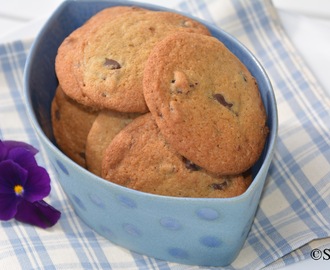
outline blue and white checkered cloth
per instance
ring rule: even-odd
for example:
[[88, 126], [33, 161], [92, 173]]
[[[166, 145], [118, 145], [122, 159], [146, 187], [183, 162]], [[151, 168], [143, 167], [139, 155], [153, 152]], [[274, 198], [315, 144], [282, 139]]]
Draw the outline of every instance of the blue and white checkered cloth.
[[[271, 79], [278, 103], [279, 119], [279, 136], [275, 154], [254, 223], [243, 248], [238, 257], [228, 269], [259, 269], [264, 267], [275, 268], [308, 258], [312, 249], [330, 247], [330, 191], [330, 97], [321, 87], [306, 66], [282, 28], [275, 9], [270, 0], [186, 0], [176, 8], [211, 22], [235, 36], [249, 48], [261, 62]], [[30, 143], [41, 150], [38, 155], [39, 163], [47, 168], [52, 179], [52, 192], [46, 200], [63, 213], [58, 224], [47, 231], [14, 221], [0, 222], [0, 269], [199, 269], [201, 268], [161, 261], [131, 252], [115, 245], [98, 235], [81, 221], [75, 214], [59, 184], [46, 156], [27, 117], [22, 98], [22, 76], [25, 61], [32, 41], [20, 41], [10, 44], [0, 45], [0, 138], [4, 140], [20, 140]]]

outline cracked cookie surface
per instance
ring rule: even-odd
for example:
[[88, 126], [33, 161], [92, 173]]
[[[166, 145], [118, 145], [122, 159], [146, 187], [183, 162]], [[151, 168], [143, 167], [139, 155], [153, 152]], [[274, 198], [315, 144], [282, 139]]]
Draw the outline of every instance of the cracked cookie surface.
[[146, 102], [161, 131], [165, 138], [177, 151], [195, 164], [211, 172], [221, 174], [236, 174], [244, 172], [254, 164], [261, 154], [268, 131], [266, 124], [266, 115], [256, 81], [247, 69], [234, 54], [229, 51], [220, 41], [213, 37], [191, 33], [182, 33], [169, 36], [155, 46], [150, 55], [146, 65], [143, 83]]

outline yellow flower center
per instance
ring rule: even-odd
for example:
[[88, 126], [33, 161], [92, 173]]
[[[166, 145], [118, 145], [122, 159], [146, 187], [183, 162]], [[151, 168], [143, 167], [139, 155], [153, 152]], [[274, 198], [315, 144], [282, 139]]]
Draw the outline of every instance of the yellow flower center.
[[17, 196], [21, 196], [23, 194], [24, 190], [24, 188], [20, 185], [16, 185], [14, 188], [14, 190]]

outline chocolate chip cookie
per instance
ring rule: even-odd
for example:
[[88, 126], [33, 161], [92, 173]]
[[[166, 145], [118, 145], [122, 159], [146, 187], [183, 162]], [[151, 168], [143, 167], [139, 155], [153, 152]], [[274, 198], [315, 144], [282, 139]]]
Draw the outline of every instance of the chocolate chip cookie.
[[266, 114], [256, 81], [241, 61], [218, 40], [213, 37], [192, 33], [181, 33], [169, 36], [157, 44], [152, 51], [145, 67], [143, 85], [146, 102], [153, 116], [163, 135], [173, 148], [195, 164], [216, 174], [231, 175], [242, 173], [252, 166], [259, 157], [263, 149], [268, 131], [266, 123]]
[[150, 112], [135, 119], [116, 135], [106, 150], [103, 161], [102, 176], [106, 179], [115, 183], [137, 190], [150, 193], [169, 196], [188, 197], [208, 197], [213, 198], [232, 197], [242, 194], [248, 187], [253, 179], [249, 173], [232, 176], [219, 176], [207, 172], [176, 152], [166, 141], [152, 117]]
[[86, 164], [85, 159], [85, 146], [88, 133], [93, 123], [97, 116], [98, 112], [90, 108], [80, 104], [66, 96], [59, 85], [56, 91], [55, 96], [51, 105], [51, 114], [53, 133], [57, 144], [62, 151], [70, 158], [84, 168]]
[[92, 100], [81, 91], [84, 86], [81, 74], [83, 66], [83, 59], [84, 49], [89, 40], [89, 36], [93, 33], [105, 23], [109, 23], [118, 16], [120, 16], [124, 13], [128, 12], [129, 13], [143, 10], [142, 8], [121, 6], [115, 6], [117, 7], [106, 8], [90, 18], [86, 23], [74, 31], [63, 41], [58, 50], [55, 63], [56, 74], [63, 90], [69, 97], [84, 105], [94, 107], [100, 107], [99, 104]]
[[126, 12], [109, 21], [104, 20], [98, 27], [88, 33], [82, 45], [82, 52], [79, 56], [80, 67], [76, 71], [76, 77], [81, 83], [80, 87], [83, 95], [101, 107], [108, 109], [124, 112], [133, 112], [144, 113], [148, 111], [143, 94], [142, 80], [145, 63], [151, 50], [156, 43], [171, 33], [176, 32], [197, 32], [209, 35], [208, 29], [200, 23], [179, 14], [168, 12], [161, 12], [142, 10], [132, 12]]
[[110, 143], [116, 134], [135, 118], [139, 115], [138, 114], [128, 113], [121, 113], [113, 111], [101, 111], [95, 120], [88, 134], [86, 144], [86, 166], [88, 170], [97, 175], [101, 176], [102, 163], [104, 151]]

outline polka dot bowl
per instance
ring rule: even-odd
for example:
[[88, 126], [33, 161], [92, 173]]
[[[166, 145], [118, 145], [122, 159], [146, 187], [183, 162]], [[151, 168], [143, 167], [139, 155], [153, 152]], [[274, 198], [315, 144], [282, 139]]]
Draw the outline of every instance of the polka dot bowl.
[[[251, 228], [267, 174], [271, 161], [277, 133], [277, 113], [275, 99], [271, 85], [264, 70], [252, 54], [234, 38], [223, 31], [203, 22], [209, 28], [213, 35], [223, 42], [233, 53], [237, 55], [255, 77], [260, 87], [261, 95], [267, 111], [270, 133], [264, 150], [260, 159], [253, 168], [254, 180], [248, 190], [240, 196], [226, 199], [178, 198], [148, 194], [128, 189], [103, 180], [80, 167], [68, 158], [57, 148], [53, 137], [50, 116], [50, 106], [58, 83], [54, 70], [54, 60], [59, 46], [66, 36], [91, 16], [102, 9], [110, 6], [123, 5], [121, 1], [65, 1], [55, 12], [47, 22], [35, 41], [28, 58], [24, 76], [24, 89], [28, 112], [32, 123], [53, 165], [58, 173], [58, 179], [79, 217], [98, 233], [114, 243], [133, 251], [164, 260], [197, 265], [220, 266], [228, 265], [236, 258], [242, 247]], [[138, 4], [145, 8], [160, 10], [169, 10], [147, 4]], [[125, 5], [138, 5], [128, 2], [124, 1]]]

